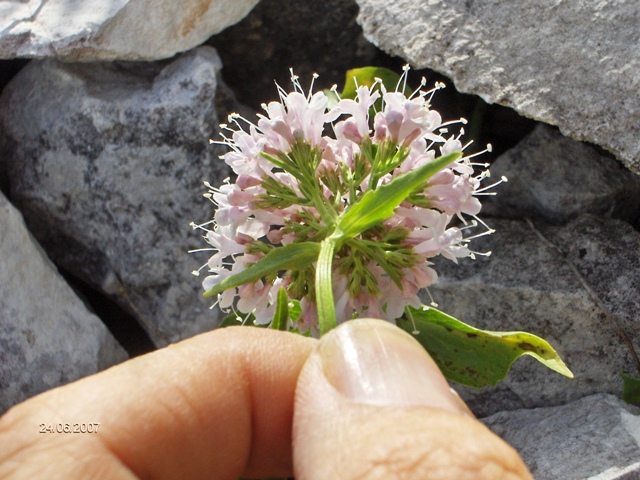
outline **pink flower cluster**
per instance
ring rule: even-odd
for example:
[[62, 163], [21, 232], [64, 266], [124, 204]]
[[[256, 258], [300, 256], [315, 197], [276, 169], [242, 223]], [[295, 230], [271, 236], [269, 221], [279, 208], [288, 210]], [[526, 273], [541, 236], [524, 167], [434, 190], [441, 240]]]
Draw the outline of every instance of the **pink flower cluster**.
[[[359, 86], [356, 99], [341, 99], [331, 106], [329, 96], [322, 92], [304, 93], [296, 77], [292, 76], [294, 91], [288, 93], [279, 87], [280, 101], [263, 105], [265, 112], [254, 125], [238, 115], [229, 116], [233, 127], [223, 126], [230, 134], [221, 141], [231, 149], [223, 158], [238, 177], [215, 189], [207, 183], [209, 197], [217, 207], [213, 221], [192, 227], [206, 230], [205, 238], [215, 253], [204, 266], [209, 272], [202, 285], [207, 290], [259, 260], [271, 249], [297, 242], [320, 241], [328, 235], [337, 217], [360, 199], [365, 192], [451, 152], [463, 152], [460, 135], [448, 135], [448, 126], [465, 120], [443, 123], [440, 114], [430, 108], [430, 98], [440, 85], [429, 91], [419, 90], [408, 96], [398, 91], [386, 91], [381, 82], [371, 87]], [[336, 252], [333, 264], [333, 291], [338, 322], [364, 315], [393, 321], [402, 316], [407, 305], [418, 307], [422, 304], [417, 292], [438, 280], [429, 260], [440, 254], [456, 263], [458, 258], [473, 256], [465, 229], [482, 225], [483, 231], [474, 237], [492, 232], [477, 216], [481, 207], [476, 195], [482, 192], [479, 182], [489, 174], [486, 170], [475, 176], [472, 156], [461, 158], [432, 176], [422, 190], [411, 195], [396, 209], [393, 216], [363, 232]], [[284, 288], [291, 299], [300, 302], [301, 314], [291, 322], [291, 329], [316, 331], [318, 322], [314, 298], [314, 266], [305, 271], [275, 272], [256, 282], [229, 289], [219, 295], [218, 302], [223, 310], [234, 308], [243, 314], [254, 314], [256, 324], [269, 324], [274, 313], [276, 296], [280, 288]], [[454, 217], [462, 227], [451, 226]], [[382, 106], [371, 118], [376, 105]]]

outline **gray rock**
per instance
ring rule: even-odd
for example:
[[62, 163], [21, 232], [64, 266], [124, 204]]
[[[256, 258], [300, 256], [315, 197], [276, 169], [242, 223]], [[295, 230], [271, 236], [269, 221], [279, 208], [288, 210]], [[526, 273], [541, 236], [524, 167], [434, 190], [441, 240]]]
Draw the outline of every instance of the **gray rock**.
[[126, 354], [99, 319], [89, 311], [58, 273], [56, 268], [28, 232], [21, 215], [0, 192], [0, 256], [2, 263], [0, 270], [0, 414], [13, 405], [39, 393], [94, 373], [126, 359]]
[[260, 104], [277, 99], [277, 91], [274, 85], [274, 79], [285, 89], [291, 88], [289, 68], [293, 68], [305, 87], [311, 82], [313, 73], [320, 74], [315, 83], [316, 88], [329, 88], [334, 84], [342, 86], [346, 71], [357, 66], [380, 64], [375, 57], [380, 52], [364, 38], [356, 19], [358, 8], [355, 0], [325, 0], [321, 2], [311, 2], [307, 0], [261, 0], [259, 4], [239, 23], [212, 37], [207, 43], [215, 47], [222, 57], [225, 78], [242, 102], [251, 106], [256, 111], [261, 111]]
[[65, 64], [52, 60], [31, 62], [7, 87], [0, 101], [0, 129], [3, 133], [13, 201], [23, 212], [31, 230], [57, 264], [110, 295], [140, 320], [158, 346], [213, 328], [219, 317], [208, 309], [210, 302], [203, 300], [200, 281], [189, 273], [206, 261], [206, 257], [187, 254], [187, 250], [204, 247], [204, 242], [189, 226], [190, 221], [206, 221], [212, 214], [212, 205], [201, 196], [206, 190], [202, 184], [205, 179], [215, 184], [228, 175], [226, 165], [217, 157], [221, 150], [208, 144], [208, 139], [216, 135], [218, 120], [215, 106], [220, 62], [214, 49], [202, 46], [168, 63]]
[[541, 228], [542, 232], [559, 248], [567, 259], [577, 270], [602, 306], [612, 314], [618, 326], [636, 349], [640, 346], [640, 261], [640, 233], [622, 222], [584, 214], [563, 228]]
[[501, 156], [490, 166], [493, 178], [507, 177], [509, 181], [496, 189], [497, 196], [488, 197], [483, 207], [484, 215], [521, 219], [523, 215], [542, 218], [548, 222], [562, 224], [583, 213], [593, 213], [636, 222], [640, 213], [640, 177], [631, 173], [616, 161], [597, 152], [595, 148], [563, 136], [553, 128], [541, 124], [518, 145]]
[[479, 95], [489, 102], [509, 106], [526, 116], [558, 126], [563, 133], [576, 139], [593, 142], [611, 151], [636, 173], [640, 173], [640, 97], [637, 93], [640, 80], [640, 4], [634, 0], [621, 1], [605, 0], [598, 2], [583, 0], [564, 2], [545, 0], [480, 2], [469, 0], [400, 0], [392, 2], [384, 0], [357, 0], [360, 6], [359, 21], [367, 38], [387, 52], [402, 57], [418, 68], [431, 68], [450, 77], [460, 91]]
[[[639, 345], [640, 337], [637, 321], [640, 303], [637, 293], [640, 286], [640, 234], [623, 222], [589, 215], [580, 217], [565, 227], [537, 227], [563, 250], [570, 250], [567, 263], [564, 255], [541, 239], [527, 223], [494, 219], [489, 223], [497, 230], [494, 235], [476, 239], [472, 247], [478, 251], [492, 251], [491, 257], [479, 257], [474, 261], [466, 259], [456, 265], [448, 261], [438, 261], [436, 267], [441, 280], [429, 289], [442, 310], [467, 323], [488, 330], [514, 331], [523, 330], [545, 338], [558, 352], [575, 375], [575, 379], [568, 379], [553, 372], [527, 355], [515, 362], [507, 378], [496, 386], [483, 389], [460, 388], [461, 394], [476, 414], [484, 416], [500, 411], [564, 404], [595, 393], [610, 393], [620, 395], [622, 390], [621, 370], [630, 374], [636, 372], [632, 357], [616, 326], [605, 313], [605, 307], [622, 327], [631, 343]], [[597, 296], [598, 301], [591, 297], [573, 267], [574, 262]]]
[[237, 22], [255, 6], [259, 0], [192, 0], [177, 2], [170, 0], [80, 0], [0, 0], [0, 58], [28, 57], [32, 58], [55, 57], [70, 61], [133, 60], [155, 60], [169, 57], [199, 45], [212, 35]]
[[482, 420], [486, 425], [512, 445], [521, 455], [536, 480], [632, 480], [640, 478], [640, 409], [633, 407], [610, 395], [601, 394], [588, 397], [564, 406], [498, 413]]

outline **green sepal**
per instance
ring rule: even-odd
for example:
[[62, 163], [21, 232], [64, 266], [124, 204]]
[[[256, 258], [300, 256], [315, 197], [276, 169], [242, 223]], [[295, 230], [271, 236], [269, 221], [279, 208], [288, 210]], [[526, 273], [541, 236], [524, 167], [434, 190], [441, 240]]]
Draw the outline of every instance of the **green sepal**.
[[286, 331], [288, 327], [289, 311], [288, 305], [289, 299], [285, 289], [281, 287], [278, 292], [275, 314], [269, 327], [273, 329]]
[[[425, 307], [418, 309], [408, 307], [408, 314], [397, 321], [398, 326], [410, 333], [417, 331], [414, 336], [430, 354], [447, 379], [469, 387], [481, 388], [485, 386], [494, 386], [506, 377], [512, 363], [522, 355], [531, 355], [549, 368], [571, 379], [573, 375], [552, 347], [543, 339], [532, 334], [524, 332], [497, 332], [481, 330], [470, 326], [432, 307]], [[413, 317], [414, 326], [410, 317]]]
[[280, 270], [304, 270], [309, 266], [317, 259], [320, 249], [320, 244], [312, 242], [302, 242], [287, 245], [275, 248], [257, 262], [236, 275], [226, 278], [217, 285], [208, 290], [204, 294], [205, 297], [212, 297], [230, 288], [234, 288], [247, 283], [252, 283], [269, 274], [275, 273]]
[[640, 404], [640, 379], [624, 373], [621, 373], [621, 377], [623, 378], [623, 400], [627, 403], [634, 405]]
[[368, 190], [357, 203], [353, 205], [340, 215], [337, 222], [338, 238], [350, 239], [354, 237], [367, 229], [392, 216], [395, 209], [410, 195], [417, 189], [423, 185], [425, 181], [439, 171], [457, 160], [462, 154], [458, 152], [454, 152], [438, 158], [416, 169], [402, 175], [381, 186], [374, 190]]

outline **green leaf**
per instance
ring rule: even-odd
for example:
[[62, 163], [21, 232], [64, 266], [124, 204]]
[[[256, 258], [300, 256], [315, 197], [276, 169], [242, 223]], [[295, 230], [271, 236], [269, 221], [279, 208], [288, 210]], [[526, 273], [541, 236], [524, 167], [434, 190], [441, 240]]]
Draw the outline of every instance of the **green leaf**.
[[623, 399], [626, 403], [633, 404], [640, 404], [640, 378], [637, 378], [624, 373], [620, 373], [623, 379]]
[[[366, 86], [371, 87], [375, 82], [375, 78], [380, 78], [383, 84], [388, 91], [395, 91], [401, 77], [395, 72], [386, 68], [369, 66], [349, 70], [346, 72], [344, 88], [340, 96], [343, 98], [356, 99], [356, 86]], [[409, 91], [404, 93], [410, 94]]]
[[461, 156], [461, 152], [454, 152], [436, 159], [412, 171], [398, 177], [374, 190], [368, 190], [359, 201], [342, 213], [337, 222], [337, 236], [346, 239], [352, 238], [367, 229], [392, 216], [394, 211], [400, 204], [429, 178], [443, 168], [457, 160]]
[[276, 307], [276, 310], [270, 326], [273, 329], [286, 331], [288, 326], [288, 322], [289, 316], [288, 307], [289, 299], [286, 292], [285, 288], [280, 288], [278, 292]]
[[[470, 326], [434, 308], [416, 309], [409, 307], [408, 312], [415, 322], [415, 327], [419, 333], [414, 336], [429, 353], [442, 371], [446, 378], [463, 385], [479, 388], [489, 385], [493, 386], [505, 378], [513, 362], [522, 355], [531, 355], [549, 368], [569, 378], [574, 378], [572, 373], [549, 344], [541, 338], [525, 332], [500, 332], [484, 331]], [[410, 318], [404, 317], [396, 323], [410, 334], [415, 330]]]
[[225, 279], [204, 293], [204, 297], [212, 297], [230, 288], [234, 288], [247, 283], [251, 283], [255, 282], [266, 275], [282, 270], [304, 270], [317, 259], [320, 249], [320, 244], [311, 242], [302, 242], [275, 248], [257, 262], [241, 272]]

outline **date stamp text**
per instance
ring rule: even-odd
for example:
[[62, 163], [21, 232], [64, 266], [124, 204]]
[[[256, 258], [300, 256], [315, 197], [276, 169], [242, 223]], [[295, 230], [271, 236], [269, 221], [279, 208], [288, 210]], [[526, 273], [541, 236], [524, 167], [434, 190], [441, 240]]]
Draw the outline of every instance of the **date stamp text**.
[[74, 423], [59, 422], [55, 423], [39, 423], [39, 433], [97, 433], [100, 426], [100, 422], [80, 423]]

